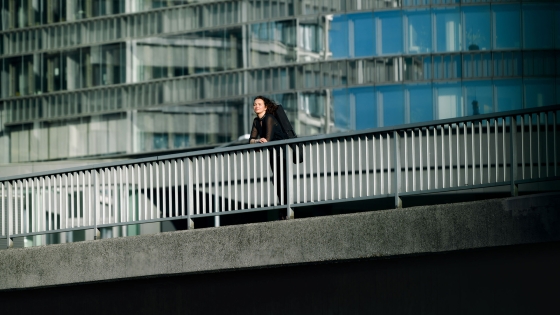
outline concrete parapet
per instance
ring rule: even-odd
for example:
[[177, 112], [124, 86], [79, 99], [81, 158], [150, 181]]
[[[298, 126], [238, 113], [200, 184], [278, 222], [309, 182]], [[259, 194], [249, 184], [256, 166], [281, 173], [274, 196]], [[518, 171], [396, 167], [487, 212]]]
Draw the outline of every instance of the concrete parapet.
[[560, 240], [560, 193], [536, 195], [462, 203], [437, 205], [263, 223], [241, 225], [92, 241], [0, 251], [0, 290], [19, 289], [135, 278], [300, 264], [410, 255], [502, 246], [556, 241]]

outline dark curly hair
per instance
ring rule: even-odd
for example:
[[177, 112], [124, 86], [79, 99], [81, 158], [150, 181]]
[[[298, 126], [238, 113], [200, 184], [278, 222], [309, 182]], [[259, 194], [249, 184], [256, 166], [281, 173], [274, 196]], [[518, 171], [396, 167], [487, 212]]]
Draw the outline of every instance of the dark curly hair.
[[263, 101], [267, 109], [266, 108], [266, 112], [269, 114], [273, 114], [278, 108], [278, 105], [272, 100], [266, 97], [259, 95], [254, 98], [254, 101], [258, 99], [264, 100]]

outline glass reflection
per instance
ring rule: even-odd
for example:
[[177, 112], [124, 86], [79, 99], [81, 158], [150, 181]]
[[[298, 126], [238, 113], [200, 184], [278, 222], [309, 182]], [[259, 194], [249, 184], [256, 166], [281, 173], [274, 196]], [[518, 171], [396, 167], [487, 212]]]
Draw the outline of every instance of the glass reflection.
[[490, 113], [494, 113], [493, 97], [493, 93], [492, 82], [488, 80], [489, 81], [468, 81], [463, 83], [464, 95], [466, 111], [466, 115], [476, 115]]
[[410, 118], [409, 120], [411, 123], [429, 121], [434, 120], [433, 113], [433, 96], [432, 88], [431, 84], [424, 84], [420, 85], [410, 85], [406, 86], [406, 97], [408, 104]]
[[311, 20], [300, 20], [298, 27], [298, 45], [300, 49], [298, 51], [298, 60], [307, 61], [320, 60], [324, 48], [323, 31], [323, 27], [316, 18]]
[[376, 55], [397, 54], [402, 53], [403, 50], [402, 45], [402, 21], [401, 12], [397, 11], [390, 12], [375, 12], [374, 17], [375, 47]]
[[494, 34], [494, 41], [495, 39], [494, 47], [498, 49], [516, 48], [520, 48], [520, 30], [521, 26], [520, 19], [520, 5], [494, 5], [492, 7], [494, 18], [493, 24]]
[[376, 102], [375, 92], [373, 87], [364, 87], [360, 88], [353, 88], [348, 90], [350, 97], [350, 104], [354, 107], [355, 117], [354, 129], [358, 130], [378, 127], [378, 110]]
[[330, 22], [329, 33], [329, 47], [330, 57], [335, 58], [344, 58], [349, 56], [349, 52], [348, 48], [350, 43], [349, 44], [348, 31], [348, 15], [335, 15]]
[[459, 8], [454, 8], [450, 9], [434, 9], [433, 11], [436, 22], [435, 37], [436, 35], [436, 52], [449, 52], [458, 51], [461, 49], [460, 44], [460, 29], [461, 31], [460, 13]]
[[540, 6], [532, 5], [523, 5], [522, 11], [523, 13], [523, 30], [524, 48], [536, 49], [539, 48], [554, 48], [554, 33], [550, 30], [554, 30], [554, 12], [552, 6], [538, 5]]
[[351, 130], [351, 124], [352, 120], [350, 114], [351, 116], [350, 106], [348, 106], [349, 102], [348, 93], [347, 95], [348, 89], [338, 89], [332, 91], [332, 100], [334, 116], [334, 132], [338, 132]]
[[463, 7], [462, 9], [465, 23], [464, 44], [463, 49], [472, 51], [477, 50], [487, 50], [491, 49], [490, 32], [490, 6], [474, 6], [470, 7]]
[[522, 94], [522, 83], [520, 79], [514, 80], [498, 80], [494, 81], [494, 84], [496, 104], [497, 111], [503, 111], [514, 110], [523, 108], [522, 101], [523, 101]]
[[380, 86], [376, 88], [377, 94], [377, 104], [382, 111], [382, 115], [383, 119], [382, 126], [390, 126], [402, 124], [405, 122], [404, 97], [403, 88], [401, 84], [396, 86]]
[[437, 112], [436, 110], [437, 119], [442, 119], [459, 117], [463, 116], [463, 100], [461, 91], [461, 87], [459, 83], [445, 83], [441, 84], [434, 84], [435, 93], [435, 97]]
[[295, 21], [282, 21], [263, 23], [259, 23], [251, 25], [251, 39], [250, 44], [251, 66], [264, 66], [274, 64], [281, 64], [295, 61], [295, 48], [296, 44]]
[[405, 11], [406, 35], [406, 52], [411, 54], [420, 53], [428, 53], [432, 51], [431, 12], [428, 10], [421, 10], [417, 11]]
[[352, 57], [373, 56], [374, 52], [374, 35], [373, 31], [374, 27], [373, 22], [373, 13], [361, 13], [359, 14], [352, 14], [348, 15], [348, 22], [350, 49], [349, 56]]
[[555, 79], [532, 80], [524, 80], [525, 94], [524, 92], [525, 100], [525, 108], [538, 107], [546, 106], [550, 105], [554, 105], [555, 98], [554, 94], [555, 90]]

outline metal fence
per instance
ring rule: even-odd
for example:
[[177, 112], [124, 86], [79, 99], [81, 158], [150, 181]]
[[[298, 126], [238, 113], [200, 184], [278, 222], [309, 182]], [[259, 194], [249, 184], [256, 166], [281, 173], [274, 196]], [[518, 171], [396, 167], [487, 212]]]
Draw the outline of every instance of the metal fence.
[[169, 220], [188, 219], [190, 229], [192, 219], [208, 216], [215, 216], [215, 225], [219, 225], [219, 216], [236, 213], [280, 209], [289, 217], [293, 217], [293, 209], [300, 206], [378, 198], [394, 198], [396, 208], [401, 206], [401, 196], [497, 186], [510, 186], [512, 195], [517, 195], [517, 185], [524, 183], [559, 180], [559, 144], [560, 106], [554, 106], [405, 125], [340, 134], [308, 137], [262, 144], [255, 144], [178, 154], [4, 178], [0, 178], [0, 238], [8, 247], [12, 238], [78, 230], [83, 230]]

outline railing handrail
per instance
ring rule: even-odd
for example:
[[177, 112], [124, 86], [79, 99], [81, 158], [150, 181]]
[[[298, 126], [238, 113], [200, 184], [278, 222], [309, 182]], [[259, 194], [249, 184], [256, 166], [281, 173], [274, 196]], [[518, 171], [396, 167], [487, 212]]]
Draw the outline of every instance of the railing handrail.
[[[426, 128], [432, 127], [438, 125], [445, 125], [492, 119], [508, 116], [514, 116], [554, 111], [560, 110], [560, 104], [553, 105], [493, 113], [445, 119], [383, 127], [372, 128], [355, 131], [342, 132], [307, 136], [297, 138], [258, 144], [259, 148], [304, 142], [308, 142], [331, 139], [360, 136], [368, 134]], [[102, 169], [110, 167], [117, 167], [123, 165], [131, 165], [143, 163], [162, 161], [173, 159], [209, 155], [234, 151], [251, 150], [255, 149], [256, 144], [246, 144], [229, 147], [225, 147], [201, 150], [193, 150], [188, 152], [160, 155], [151, 157], [110, 162], [80, 166], [76, 167], [59, 169], [4, 177], [0, 177], [0, 182], [14, 181], [36, 177], [50, 176], [59, 174]]]

